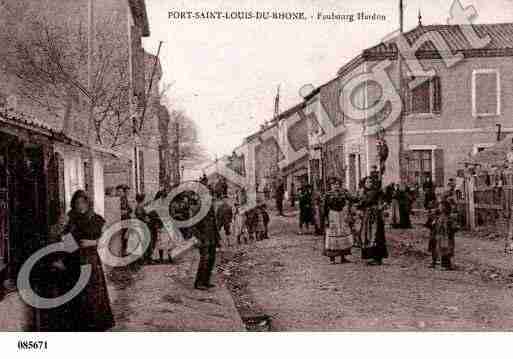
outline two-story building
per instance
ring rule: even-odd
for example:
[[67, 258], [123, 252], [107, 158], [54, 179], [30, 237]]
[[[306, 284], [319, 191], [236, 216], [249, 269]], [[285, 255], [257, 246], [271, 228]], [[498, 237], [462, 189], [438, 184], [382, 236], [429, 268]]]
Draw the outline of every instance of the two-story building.
[[[420, 183], [429, 175], [438, 186], [443, 186], [448, 178], [456, 176], [459, 165], [475, 153], [494, 144], [497, 138], [497, 125], [501, 126], [503, 134], [511, 133], [513, 129], [513, 108], [510, 100], [513, 95], [513, 24], [480, 24], [467, 28], [457, 25], [421, 25], [404, 34], [407, 43], [399, 42], [400, 38], [396, 37], [365, 50], [339, 70], [336, 78], [312, 92], [307, 101], [318, 101], [316, 116], [327, 116], [329, 121], [344, 127], [341, 131], [346, 183], [353, 190], [358, 180], [369, 174], [373, 165], [377, 165], [377, 131], [384, 130], [384, 137], [390, 149], [384, 179], [385, 183], [399, 182], [400, 110], [403, 109], [403, 130], [405, 167], [409, 183]], [[404, 107], [399, 91], [398, 52], [402, 57], [402, 76]], [[327, 168], [335, 167], [340, 159], [334, 157], [327, 163]], [[480, 41], [473, 41], [469, 34], [475, 34]]]

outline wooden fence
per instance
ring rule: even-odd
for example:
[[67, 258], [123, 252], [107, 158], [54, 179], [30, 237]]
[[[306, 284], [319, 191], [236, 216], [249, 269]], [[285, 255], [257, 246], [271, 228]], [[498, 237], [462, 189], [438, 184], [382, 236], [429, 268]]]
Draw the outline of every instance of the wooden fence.
[[513, 199], [513, 173], [495, 173], [493, 174], [483, 173], [478, 175], [469, 175], [465, 177], [463, 189], [458, 196], [458, 209], [463, 222], [467, 228], [473, 230], [480, 226], [494, 225], [499, 221], [509, 217], [511, 214], [511, 206]]

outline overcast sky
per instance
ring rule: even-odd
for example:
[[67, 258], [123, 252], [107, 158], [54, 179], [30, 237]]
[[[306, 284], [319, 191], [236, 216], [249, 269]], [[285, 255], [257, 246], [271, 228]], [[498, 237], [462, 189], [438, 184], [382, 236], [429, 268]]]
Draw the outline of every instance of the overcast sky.
[[[203, 144], [212, 158], [231, 153], [232, 149], [241, 143], [242, 139], [259, 128], [260, 124], [272, 117], [277, 84], [281, 84], [281, 111], [300, 102], [299, 88], [306, 84], [320, 85], [333, 78], [340, 67], [367, 47], [379, 43], [386, 34], [398, 29], [398, 0], [230, 0], [194, 0], [182, 1], [160, 0], [146, 0], [152, 36], [143, 41], [147, 51], [155, 53], [160, 40], [164, 41], [161, 57], [164, 73], [164, 82], [174, 84], [170, 92], [171, 100], [175, 106], [185, 110], [198, 124]], [[317, 12], [344, 14], [362, 12], [387, 16], [385, 21], [352, 22], [307, 20], [303, 21], [168, 20], [168, 11], [205, 10], [209, 9], [228, 11], [304, 11], [308, 17], [317, 17]], [[419, 8], [422, 14], [424, 24], [446, 24], [452, 0], [405, 0], [405, 31], [417, 26]], [[476, 0], [460, 2], [465, 7], [473, 4], [479, 15], [473, 23], [513, 22], [513, 0]]]

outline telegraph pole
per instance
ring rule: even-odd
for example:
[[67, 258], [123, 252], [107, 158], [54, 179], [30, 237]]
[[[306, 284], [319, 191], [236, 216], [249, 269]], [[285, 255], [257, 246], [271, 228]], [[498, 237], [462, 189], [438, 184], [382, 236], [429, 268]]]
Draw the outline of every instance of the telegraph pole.
[[[405, 183], [406, 179], [404, 155], [404, 119], [405, 99], [403, 85], [402, 63], [403, 61], [398, 46], [396, 46], [397, 50], [398, 83], [399, 93], [402, 106], [399, 116], [399, 132], [398, 136], [399, 148], [398, 152], [399, 158], [399, 171], [400, 183]], [[404, 11], [403, 0], [399, 0], [399, 14], [400, 32], [399, 36], [403, 36], [404, 32]]]
[[94, 85], [94, 79], [93, 68], [95, 31], [94, 20], [94, 0], [89, 0], [88, 5], [88, 57], [87, 55], [88, 63], [88, 79], [89, 105], [89, 109], [87, 129], [87, 142], [89, 149], [89, 154], [88, 158], [89, 166], [87, 173], [84, 174], [86, 185], [88, 186], [87, 191], [89, 192], [91, 200], [94, 201], [94, 167], [93, 160], [94, 156], [93, 151], [93, 138], [92, 134], [94, 127], [94, 108], [95, 104]]
[[175, 160], [173, 164], [173, 169], [174, 185], [178, 185], [179, 184], [181, 179], [180, 176], [180, 147], [179, 149], [180, 143], [180, 124], [177, 117], [175, 124], [175, 134], [174, 149], [173, 149], [175, 156]]

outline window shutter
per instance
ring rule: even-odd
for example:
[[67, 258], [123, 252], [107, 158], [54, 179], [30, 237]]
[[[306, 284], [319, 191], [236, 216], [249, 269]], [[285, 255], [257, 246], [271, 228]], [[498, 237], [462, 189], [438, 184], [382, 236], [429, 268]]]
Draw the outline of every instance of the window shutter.
[[433, 112], [437, 114], [441, 113], [442, 102], [441, 83], [439, 75], [432, 78], [433, 84]]
[[404, 96], [404, 102], [403, 107], [404, 105], [403, 111], [406, 115], [407, 114], [411, 113], [411, 89], [406, 85], [403, 90]]
[[444, 187], [445, 183], [444, 174], [444, 154], [442, 149], [436, 149], [434, 150], [435, 172], [435, 185], [438, 187]]
[[412, 150], [404, 150], [403, 155], [403, 160], [404, 170], [406, 175], [406, 179], [407, 183], [412, 183], [415, 179], [414, 174], [414, 170], [412, 167], [411, 162], [413, 159], [413, 155], [414, 155]]
[[141, 150], [139, 150], [139, 171], [140, 189], [140, 193], [144, 193], [145, 191], [145, 187], [144, 168], [145, 170], [144, 161], [144, 152]]

